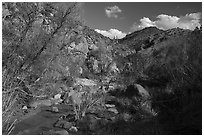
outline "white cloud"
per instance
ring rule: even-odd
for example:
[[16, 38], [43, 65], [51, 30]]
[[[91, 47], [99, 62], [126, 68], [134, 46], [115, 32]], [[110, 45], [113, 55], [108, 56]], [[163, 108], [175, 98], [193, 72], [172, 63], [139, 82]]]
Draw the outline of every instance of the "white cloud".
[[118, 17], [117, 13], [121, 13], [122, 11], [119, 7], [115, 5], [115, 6], [110, 7], [106, 7], [105, 10], [106, 15], [110, 18], [113, 17], [114, 18], [118, 18]]
[[95, 29], [95, 31], [103, 35], [112, 39], [115, 37], [119, 39], [120, 39], [126, 36], [126, 33], [123, 33], [123, 32], [116, 29], [111, 29], [107, 31], [108, 30], [103, 30]]
[[154, 26], [160, 29], [161, 29], [165, 30], [174, 28], [178, 27], [184, 29], [188, 29], [193, 30], [197, 27], [200, 27], [201, 25], [201, 13], [200, 12], [196, 13], [187, 14], [184, 16], [179, 17], [175, 16], [173, 16], [162, 14], [158, 15], [156, 20], [155, 21], [151, 21], [149, 18], [145, 17], [144, 16], [141, 20], [140, 18], [140, 24], [134, 23], [131, 29], [134, 31], [136, 30], [140, 30], [146, 27]]

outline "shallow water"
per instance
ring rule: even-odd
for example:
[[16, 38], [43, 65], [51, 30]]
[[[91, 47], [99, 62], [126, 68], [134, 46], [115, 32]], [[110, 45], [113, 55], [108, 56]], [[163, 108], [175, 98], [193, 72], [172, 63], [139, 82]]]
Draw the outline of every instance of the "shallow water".
[[31, 135], [38, 135], [42, 133], [43, 131], [47, 131], [53, 129], [58, 129], [53, 126], [54, 124], [59, 118], [61, 116], [68, 113], [68, 112], [72, 111], [72, 110], [71, 106], [65, 105], [55, 105], [58, 107], [59, 111], [59, 113], [52, 112], [50, 111], [51, 107], [44, 107], [40, 108], [40, 111], [35, 114], [32, 115], [32, 114], [15, 125], [15, 127], [12, 133], [10, 134]]

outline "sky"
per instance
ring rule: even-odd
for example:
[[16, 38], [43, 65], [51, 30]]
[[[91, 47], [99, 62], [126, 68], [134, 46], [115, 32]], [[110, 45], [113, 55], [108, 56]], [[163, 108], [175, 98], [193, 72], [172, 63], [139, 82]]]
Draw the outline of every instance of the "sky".
[[196, 27], [201, 25], [202, 19], [202, 3], [200, 2], [142, 2], [85, 2], [82, 6], [82, 17], [86, 25], [100, 33], [111, 38], [117, 37], [118, 38], [122, 38], [127, 34], [135, 31], [140, 30], [146, 27], [154, 26], [160, 29], [166, 30], [178, 27], [180, 28], [193, 30]]

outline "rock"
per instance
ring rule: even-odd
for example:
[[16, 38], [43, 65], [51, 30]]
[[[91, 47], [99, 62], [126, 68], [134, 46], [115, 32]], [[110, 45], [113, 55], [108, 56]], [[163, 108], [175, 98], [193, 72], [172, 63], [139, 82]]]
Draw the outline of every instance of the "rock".
[[119, 113], [116, 108], [110, 108], [107, 110], [116, 114], [118, 114]]
[[51, 111], [53, 112], [57, 112], [55, 113], [59, 112], [58, 108], [56, 107], [52, 107]]
[[74, 132], [78, 132], [78, 131], [77, 127], [73, 126], [69, 129], [69, 131]]
[[75, 87], [76, 85], [89, 86], [95, 86], [98, 84], [94, 81], [89, 79], [83, 78], [76, 78], [76, 80]]
[[151, 96], [150, 95], [147, 90], [144, 89], [141, 85], [137, 84], [135, 84], [135, 87], [138, 89], [139, 93], [143, 98], [143, 99], [147, 99]]
[[115, 105], [113, 104], [105, 104], [106, 107], [111, 108], [115, 107]]
[[69, 133], [65, 130], [61, 130], [59, 131], [55, 131], [54, 133], [58, 135], [69, 135]]
[[61, 98], [61, 94], [56, 94], [54, 97], [54, 99], [60, 99]]
[[28, 109], [27, 106], [22, 106], [24, 107], [21, 109], [26, 110]]

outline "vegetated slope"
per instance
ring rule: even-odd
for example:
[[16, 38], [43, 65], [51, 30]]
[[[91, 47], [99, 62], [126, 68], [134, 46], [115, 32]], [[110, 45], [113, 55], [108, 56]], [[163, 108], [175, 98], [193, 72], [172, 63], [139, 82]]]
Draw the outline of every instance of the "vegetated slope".
[[152, 96], [153, 106], [160, 111], [158, 117], [164, 125], [164, 128], [168, 129], [170, 134], [201, 134], [201, 121], [202, 115], [201, 111], [202, 101], [201, 95], [202, 91], [202, 51], [202, 30], [196, 29], [193, 31], [181, 29], [177, 28], [165, 31], [150, 27], [128, 35], [119, 41], [117, 45], [115, 45], [114, 56], [120, 70], [121, 77], [122, 81], [129, 85], [136, 83], [140, 84], [147, 88]]
[[[47, 129], [44, 134], [53, 134], [53, 126], [59, 129], [66, 128], [60, 122], [65, 123], [67, 127], [66, 132], [73, 133], [70, 127], [75, 125], [73, 134], [201, 134], [201, 128], [201, 75], [202, 71], [201, 64], [202, 60], [201, 43], [201, 30], [190, 31], [179, 29], [174, 29], [165, 31], [152, 27], [141, 30], [128, 35], [124, 38], [119, 40], [112, 40], [83, 25], [76, 17], [77, 4], [75, 3], [45, 3], [8, 3], [3, 6], [5, 14], [3, 20], [3, 36], [2, 53], [3, 75], [2, 79], [3, 83], [3, 133], [6, 134], [30, 133], [37, 134]], [[45, 104], [48, 108], [22, 122], [19, 119], [23, 118], [26, 113], [31, 114], [42, 107], [40, 106]], [[35, 125], [42, 122], [39, 119], [32, 125], [36, 118], [41, 118], [47, 121], [50, 125], [42, 124], [43, 128]], [[49, 114], [53, 114], [54, 120], [49, 120]], [[33, 128], [42, 130], [37, 132], [33, 131]], [[53, 103], [57, 103], [58, 106], [53, 107]], [[64, 115], [58, 119], [58, 114]], [[69, 104], [70, 110], [66, 110]], [[152, 129], [152, 125], [158, 125]], [[17, 119], [17, 129], [15, 127]], [[27, 127], [25, 123], [31, 125]]]
[[[23, 106], [28, 104], [34, 100], [43, 97], [49, 97], [63, 91], [67, 91], [70, 86], [75, 82], [76, 78], [97, 79], [99, 80], [102, 75], [107, 75], [109, 65], [112, 61], [111, 46], [108, 46], [110, 39], [84, 26], [77, 18], [78, 3], [3, 3], [4, 10], [3, 25], [2, 35], [3, 35], [2, 53], [3, 57], [2, 61], [3, 71], [2, 82], [3, 80], [3, 86], [2, 90], [3, 94], [3, 127], [5, 130], [5, 134], [9, 133], [12, 130], [11, 126], [15, 118], [20, 118], [18, 111], [22, 111]], [[10, 131], [6, 131], [8, 128]]]

